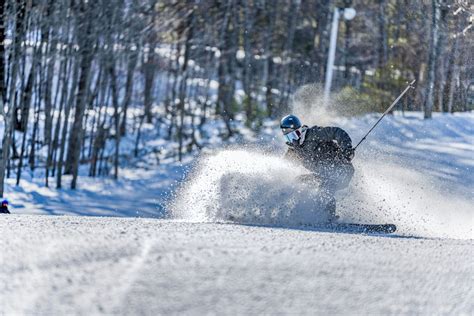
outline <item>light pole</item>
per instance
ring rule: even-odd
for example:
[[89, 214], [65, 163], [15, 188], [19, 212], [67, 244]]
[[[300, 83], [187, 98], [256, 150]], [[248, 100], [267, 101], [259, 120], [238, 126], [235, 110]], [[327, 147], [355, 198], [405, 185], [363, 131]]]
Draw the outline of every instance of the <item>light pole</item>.
[[328, 54], [328, 58], [326, 71], [324, 93], [324, 103], [326, 107], [328, 104], [330, 94], [332, 77], [333, 74], [334, 62], [337, 42], [338, 24], [341, 13], [345, 20], [352, 20], [356, 14], [356, 10], [352, 8], [340, 8], [336, 7], [334, 10], [330, 39], [330, 45]]

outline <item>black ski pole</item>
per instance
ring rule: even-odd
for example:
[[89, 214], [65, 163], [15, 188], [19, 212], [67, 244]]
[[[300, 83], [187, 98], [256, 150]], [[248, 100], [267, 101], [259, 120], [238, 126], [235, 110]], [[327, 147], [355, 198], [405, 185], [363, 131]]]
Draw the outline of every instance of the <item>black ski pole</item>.
[[390, 106], [383, 114], [378, 120], [364, 136], [354, 148], [355, 151], [357, 148], [366, 138], [378, 124], [385, 116], [398, 102], [410, 88], [414, 88], [412, 89], [416, 88], [413, 86], [416, 81], [417, 80], [413, 80], [405, 89], [395, 100]]

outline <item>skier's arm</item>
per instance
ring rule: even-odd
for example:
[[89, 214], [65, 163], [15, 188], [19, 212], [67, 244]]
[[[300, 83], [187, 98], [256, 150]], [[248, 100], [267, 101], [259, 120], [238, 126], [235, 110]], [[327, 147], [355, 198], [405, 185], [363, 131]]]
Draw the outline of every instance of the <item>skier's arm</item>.
[[331, 141], [336, 143], [339, 147], [344, 157], [348, 160], [351, 161], [354, 155], [354, 151], [352, 147], [352, 141], [350, 137], [343, 129], [336, 127], [328, 127], [324, 129], [324, 135], [327, 141]]

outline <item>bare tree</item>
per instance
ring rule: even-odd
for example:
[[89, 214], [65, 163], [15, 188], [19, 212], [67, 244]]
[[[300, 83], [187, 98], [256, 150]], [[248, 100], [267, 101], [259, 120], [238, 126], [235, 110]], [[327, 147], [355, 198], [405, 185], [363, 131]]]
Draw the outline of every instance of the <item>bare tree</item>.
[[434, 103], [435, 92], [436, 68], [436, 64], [437, 58], [439, 54], [439, 31], [440, 9], [440, 0], [432, 0], [432, 26], [430, 40], [430, 45], [429, 58], [428, 69], [427, 90], [427, 94], [424, 106], [424, 118], [432, 118], [432, 111]]

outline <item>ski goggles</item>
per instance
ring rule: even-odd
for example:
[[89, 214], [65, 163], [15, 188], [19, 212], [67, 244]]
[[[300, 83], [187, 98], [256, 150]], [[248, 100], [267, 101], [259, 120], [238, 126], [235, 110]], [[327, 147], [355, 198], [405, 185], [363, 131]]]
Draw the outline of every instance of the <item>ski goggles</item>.
[[293, 141], [299, 140], [301, 135], [301, 132], [298, 130], [294, 130], [290, 132], [286, 133], [283, 129], [285, 140], [289, 143], [293, 143]]

